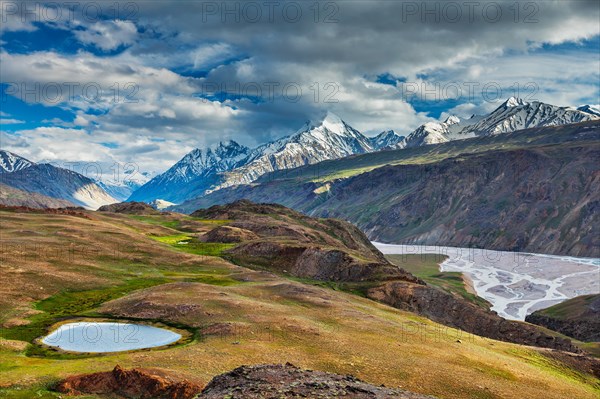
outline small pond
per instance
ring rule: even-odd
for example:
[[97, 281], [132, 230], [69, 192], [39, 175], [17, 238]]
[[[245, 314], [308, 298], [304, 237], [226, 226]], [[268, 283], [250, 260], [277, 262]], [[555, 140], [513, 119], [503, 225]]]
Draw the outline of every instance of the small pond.
[[126, 351], [164, 346], [178, 341], [183, 336], [170, 330], [140, 324], [108, 322], [76, 322], [62, 325], [41, 340], [42, 344], [72, 352], [102, 353]]

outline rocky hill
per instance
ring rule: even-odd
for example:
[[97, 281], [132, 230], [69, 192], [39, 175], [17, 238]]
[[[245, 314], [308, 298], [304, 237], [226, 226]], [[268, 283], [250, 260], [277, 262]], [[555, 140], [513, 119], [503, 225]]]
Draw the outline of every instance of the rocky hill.
[[229, 204], [216, 206], [194, 212], [192, 217], [221, 221], [225, 224], [217, 227], [198, 238], [201, 242], [235, 243], [233, 247], [224, 252], [224, 257], [239, 265], [254, 269], [267, 270], [283, 275], [341, 284], [341, 287], [394, 307], [418, 313], [440, 323], [482, 336], [505, 341], [578, 352], [569, 340], [551, 335], [532, 325], [507, 320], [458, 296], [427, 285], [421, 280], [390, 262], [375, 248], [361, 231], [349, 223], [334, 219], [319, 219], [306, 216], [283, 206], [274, 204], [259, 204], [243, 200]]
[[587, 342], [600, 342], [600, 295], [585, 295], [570, 299], [554, 306], [536, 311], [526, 317], [526, 321], [535, 324], [540, 325], [568, 336]]
[[0, 204], [6, 206], [20, 206], [32, 208], [59, 208], [75, 206], [72, 202], [65, 200], [50, 197], [40, 194], [32, 192], [28, 192], [11, 187], [4, 184], [0, 184]]
[[157, 210], [150, 205], [142, 202], [122, 202], [108, 205], [101, 206], [98, 210], [100, 212], [108, 212], [130, 214], [134, 215], [153, 214], [160, 214], [160, 211]]

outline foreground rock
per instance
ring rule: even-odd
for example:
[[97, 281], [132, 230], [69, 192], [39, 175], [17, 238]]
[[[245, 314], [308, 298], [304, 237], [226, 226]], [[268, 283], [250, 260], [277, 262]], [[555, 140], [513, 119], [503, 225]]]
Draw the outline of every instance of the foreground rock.
[[169, 376], [159, 375], [147, 370], [135, 369], [126, 370], [117, 365], [113, 371], [70, 377], [56, 385], [56, 391], [70, 395], [94, 394], [99, 395], [114, 395], [124, 398], [149, 399], [192, 399], [201, 391], [201, 387], [188, 381], [182, 380], [178, 381]]
[[545, 309], [539, 310], [527, 316], [525, 321], [539, 325], [585, 342], [600, 342], [600, 294], [595, 295], [587, 295], [576, 297]]
[[271, 365], [243, 366], [214, 378], [202, 392], [199, 386], [184, 380], [174, 382], [167, 377], [153, 374], [149, 371], [136, 369], [124, 370], [118, 366], [111, 372], [99, 373], [70, 377], [58, 384], [56, 391], [70, 395], [93, 394], [132, 399], [193, 399], [251, 399], [324, 398], [335, 397], [357, 399], [385, 399], [389, 398], [406, 399], [432, 399], [433, 397], [402, 390], [375, 386], [361, 381], [350, 375], [345, 376], [317, 371], [303, 370], [289, 364], [283, 365]]
[[432, 397], [401, 390], [375, 386], [361, 381], [350, 375], [345, 376], [317, 371], [302, 370], [288, 363], [284, 365], [274, 365], [242, 366], [228, 373], [215, 377], [207, 386], [200, 397], [202, 399], [220, 399], [224, 398], [237, 399], [269, 399], [292, 398], [321, 398], [384, 399], [390, 398], [411, 399], [431, 399]]

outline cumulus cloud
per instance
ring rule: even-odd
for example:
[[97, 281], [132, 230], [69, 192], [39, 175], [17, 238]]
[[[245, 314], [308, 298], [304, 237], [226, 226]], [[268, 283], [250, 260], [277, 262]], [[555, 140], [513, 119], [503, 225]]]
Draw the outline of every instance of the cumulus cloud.
[[16, 124], [20, 124], [25, 123], [24, 121], [15, 119], [7, 118], [0, 118], [0, 125]]
[[79, 41], [85, 44], [92, 44], [101, 49], [106, 51], [113, 50], [125, 45], [129, 45], [133, 43], [137, 35], [137, 29], [134, 23], [130, 21], [115, 20], [113, 21], [102, 21], [96, 22], [83, 30], [75, 30], [74, 35]]
[[[433, 104], [455, 98], [448, 84], [479, 83], [474, 96], [460, 96], [461, 104], [445, 112], [466, 115], [486, 112], [498, 105], [481, 97], [483, 84], [496, 83], [502, 90], [502, 98], [515, 94], [564, 106], [598, 101], [599, 62], [596, 49], [587, 42], [598, 43], [600, 10], [596, 1], [516, 3], [512, 1], [456, 2], [364, 2], [294, 2], [281, 1], [271, 7], [264, 3], [231, 2], [139, 3], [134, 19], [108, 17], [89, 20], [76, 13], [70, 20], [40, 22], [69, 31], [83, 47], [72, 55], [48, 49], [16, 54], [2, 49], [2, 81], [25, 83], [35, 98], [13, 87], [11, 94], [28, 102], [36, 102], [73, 111], [73, 123], [59, 125], [91, 149], [88, 156], [104, 160], [139, 161], [143, 168], [164, 169], [192, 148], [232, 138], [250, 146], [293, 132], [307, 119], [313, 118], [329, 108], [360, 130], [372, 135], [390, 127], [404, 135], [434, 115], [416, 111], [409, 101], [416, 99]], [[30, 149], [42, 144], [57, 150], [75, 141], [66, 142], [63, 134], [32, 129], [18, 132], [10, 141]], [[37, 25], [17, 24], [12, 14], [8, 30], [35, 30]], [[76, 152], [52, 152], [48, 157], [76, 157]], [[397, 79], [396, 84], [377, 81], [382, 74]], [[64, 89], [56, 98], [51, 98], [54, 82]], [[79, 87], [68, 93], [64, 83], [79, 82]], [[48, 135], [59, 144], [50, 145], [43, 136]], [[569, 51], [554, 46], [569, 43]], [[515, 82], [521, 91], [510, 91]]]

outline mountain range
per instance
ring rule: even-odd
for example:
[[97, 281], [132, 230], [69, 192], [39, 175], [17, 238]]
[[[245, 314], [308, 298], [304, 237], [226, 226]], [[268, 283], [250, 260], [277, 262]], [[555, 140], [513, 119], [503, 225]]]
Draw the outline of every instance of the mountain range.
[[389, 129], [370, 139], [331, 112], [322, 119], [315, 122], [308, 122], [294, 134], [250, 149], [233, 141], [229, 141], [212, 148], [193, 150], [163, 174], [157, 176], [134, 192], [127, 200], [149, 202], [158, 199], [179, 203], [228, 187], [251, 183], [267, 173], [282, 170], [287, 170], [324, 161], [343, 158], [348, 156], [387, 150], [411, 148], [469, 138], [501, 134], [534, 127], [555, 126], [591, 120], [600, 118], [600, 112], [590, 105], [577, 108], [556, 106], [539, 102], [528, 102], [511, 97], [489, 114], [462, 120], [455, 116], [450, 116], [443, 122], [429, 122], [422, 125], [405, 137]]
[[219, 189], [236, 185], [250, 183], [264, 174], [278, 170], [290, 169], [331, 159], [396, 147], [404, 138], [391, 130], [369, 139], [332, 113], [328, 113], [323, 119], [317, 122], [308, 122], [294, 134], [251, 149], [232, 141], [223, 142], [212, 148], [193, 150], [167, 171], [151, 180], [131, 195], [128, 201], [141, 201], [148, 202], [157, 199], [180, 203], [188, 199], [201, 196]]
[[[230, 140], [208, 148], [193, 150], [165, 172], [150, 179], [148, 173], [136, 173], [136, 179], [126, 179], [120, 182], [94, 180], [72, 171], [47, 164], [37, 164], [10, 152], [0, 150], [0, 176], [5, 187], [38, 194], [88, 208], [96, 208], [103, 205], [124, 200], [147, 202], [158, 208], [162, 208], [191, 201], [229, 187], [255, 183], [258, 179], [276, 172], [293, 170], [305, 166], [367, 154], [414, 148], [472, 138], [495, 136], [530, 128], [548, 126], [557, 126], [600, 119], [600, 110], [588, 105], [577, 108], [556, 106], [539, 102], [528, 102], [511, 97], [489, 114], [462, 120], [452, 115], [441, 122], [427, 122], [405, 136], [391, 130], [386, 130], [373, 137], [367, 137], [330, 111], [321, 119], [306, 123], [294, 134], [251, 148]], [[12, 191], [12, 204], [18, 196]]]
[[37, 207], [49, 207], [80, 206], [90, 209], [96, 209], [103, 205], [117, 202], [115, 198], [111, 196], [93, 180], [73, 171], [48, 164], [36, 164], [11, 152], [0, 150], [0, 203], [7, 205], [19, 205]]
[[226, 188], [170, 208], [178, 212], [190, 213], [198, 209], [243, 199], [282, 204], [313, 216], [341, 218], [357, 225], [372, 240], [381, 242], [468, 247], [565, 255], [597, 257], [600, 244], [599, 217], [600, 191], [598, 165], [600, 157], [600, 120], [572, 124], [533, 128], [506, 133], [396, 150], [371, 153], [306, 166], [289, 171], [274, 172], [260, 178], [252, 184]]

